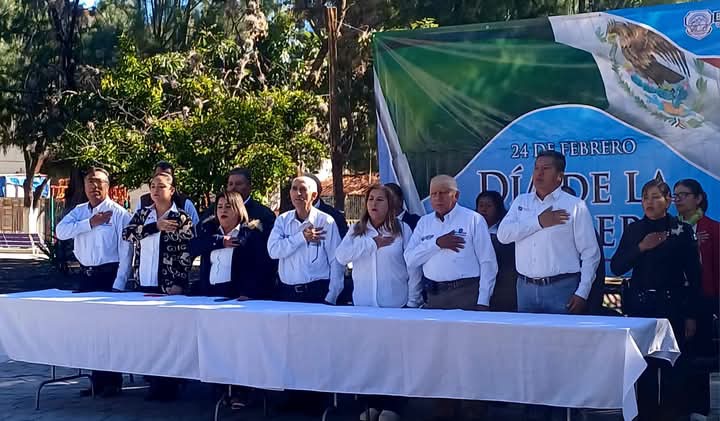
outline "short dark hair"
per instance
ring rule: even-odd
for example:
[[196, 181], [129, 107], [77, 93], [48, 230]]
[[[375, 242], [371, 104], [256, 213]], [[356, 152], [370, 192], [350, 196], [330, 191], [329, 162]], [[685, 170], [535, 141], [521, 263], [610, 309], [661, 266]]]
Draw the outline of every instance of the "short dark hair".
[[679, 181], [673, 186], [676, 188], [681, 185], [689, 189], [693, 195], [698, 196], [703, 198], [703, 199], [699, 206], [703, 211], [703, 212], [707, 212], [708, 208], [708, 200], [707, 193], [703, 189], [701, 184], [697, 180], [693, 179], [683, 179]]
[[566, 161], [565, 157], [562, 153], [552, 150], [547, 149], [541, 152], [537, 155], [536, 160], [542, 157], [546, 157], [551, 158], [555, 167], [558, 172], [565, 172], [566, 165]]
[[249, 170], [244, 168], [238, 167], [236, 167], [229, 171], [228, 176], [228, 178], [233, 175], [240, 175], [244, 177], [245, 177], [249, 184], [252, 184], [251, 178], [251, 174]]
[[103, 168], [94, 166], [92, 166], [87, 169], [83, 178], [87, 178], [91, 173], [99, 172], [104, 174], [107, 176], [108, 180], [110, 179], [110, 175], [108, 171]]
[[565, 185], [561, 187], [561, 190], [564, 191], [564, 192], [576, 197], [578, 196], [576, 191], [571, 187], [567, 185]]
[[662, 180], [658, 178], [656, 178], [644, 184], [642, 188], [642, 195], [644, 196], [649, 189], [653, 188], [657, 188], [664, 197], [671, 197], [670, 189], [668, 184]]
[[161, 160], [156, 163], [155, 168], [155, 169], [160, 168], [163, 172], [167, 172], [171, 174], [172, 175], [174, 175], [174, 166], [170, 163], [167, 161]]
[[484, 198], [489, 199], [493, 204], [498, 212], [499, 220], [502, 220], [507, 213], [507, 209], [505, 207], [504, 201], [501, 194], [499, 192], [491, 190], [487, 190], [482, 192], [477, 195], [475, 203], [477, 208], [479, 201]]
[[391, 190], [399, 200], [402, 204], [404, 197], [403, 192], [401, 188], [397, 183], [391, 182], [390, 183], [386, 183], [385, 186]]

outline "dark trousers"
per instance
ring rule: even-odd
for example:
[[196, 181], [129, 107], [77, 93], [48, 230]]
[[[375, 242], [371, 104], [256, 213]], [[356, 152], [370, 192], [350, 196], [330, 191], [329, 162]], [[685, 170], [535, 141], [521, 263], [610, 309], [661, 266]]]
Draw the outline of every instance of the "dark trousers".
[[[687, 403], [686, 394], [688, 358], [686, 354], [684, 305], [682, 305], [683, 297], [679, 291], [663, 291], [626, 289], [623, 293], [623, 307], [628, 304], [626, 311], [630, 316], [637, 317], [662, 318], [669, 319], [676, 339], [682, 354], [673, 367], [669, 362], [653, 358], [645, 358], [648, 366], [638, 380], [637, 386], [639, 421], [652, 421], [675, 420], [680, 416], [687, 415]], [[660, 375], [658, 380], [658, 371]]]
[[423, 278], [427, 299], [425, 308], [432, 309], [453, 309], [474, 310], [477, 304], [479, 289], [479, 277], [465, 278], [448, 282], [436, 282], [427, 278]]
[[326, 297], [329, 289], [329, 280], [318, 280], [306, 284], [296, 285], [289, 285], [281, 282], [278, 289], [278, 301], [313, 303], [324, 303]]
[[[78, 281], [77, 290], [81, 292], [91, 292], [95, 291], [108, 292], [112, 291], [112, 287], [118, 270], [119, 263], [111, 263], [92, 267], [81, 267], [81, 272]], [[122, 374], [118, 373], [102, 371], [93, 371], [91, 374], [91, 379], [95, 393], [102, 393], [106, 388], [113, 389], [121, 389], [123, 380]]]

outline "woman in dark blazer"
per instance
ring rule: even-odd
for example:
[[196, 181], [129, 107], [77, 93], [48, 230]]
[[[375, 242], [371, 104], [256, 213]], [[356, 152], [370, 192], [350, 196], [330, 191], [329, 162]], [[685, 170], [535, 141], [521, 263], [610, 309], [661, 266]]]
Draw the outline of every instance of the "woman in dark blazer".
[[270, 299], [272, 290], [272, 279], [265, 279], [271, 265], [271, 260], [268, 255], [263, 234], [264, 228], [259, 220], [250, 221], [241, 195], [235, 192], [223, 192], [216, 197], [215, 212], [214, 218], [204, 223], [199, 230], [198, 237], [190, 242], [190, 251], [193, 256], [201, 255], [200, 279], [195, 292], [199, 295], [244, 299]]

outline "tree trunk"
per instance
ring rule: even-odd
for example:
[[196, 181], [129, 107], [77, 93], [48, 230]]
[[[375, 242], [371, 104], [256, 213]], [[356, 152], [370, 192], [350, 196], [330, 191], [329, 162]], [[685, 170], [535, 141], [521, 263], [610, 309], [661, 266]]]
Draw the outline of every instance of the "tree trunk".
[[338, 34], [337, 19], [337, 9], [329, 6], [326, 10], [326, 19], [328, 32], [329, 84], [329, 99], [330, 139], [331, 157], [333, 180], [333, 191], [335, 202], [335, 208], [344, 212], [344, 204], [345, 198], [343, 180], [344, 155], [342, 149], [340, 135], [340, 118], [337, 95], [337, 38]]

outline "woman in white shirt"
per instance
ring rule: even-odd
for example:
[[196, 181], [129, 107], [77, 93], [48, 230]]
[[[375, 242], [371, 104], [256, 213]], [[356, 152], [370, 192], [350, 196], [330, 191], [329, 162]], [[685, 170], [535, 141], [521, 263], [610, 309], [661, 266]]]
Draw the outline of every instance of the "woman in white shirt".
[[[353, 303], [357, 306], [389, 307], [418, 306], [419, 288], [419, 278], [413, 280], [413, 291], [409, 289], [410, 279], [403, 255], [403, 253], [412, 233], [408, 226], [397, 219], [395, 197], [386, 186], [374, 185], [365, 192], [366, 208], [359, 222], [353, 225], [336, 251], [335, 257], [343, 266], [352, 263], [352, 275], [354, 287], [353, 296]], [[420, 276], [418, 271], [416, 276]]]
[[[335, 255], [337, 260], [344, 265], [352, 262], [353, 300], [355, 306], [390, 307], [400, 308], [406, 305], [416, 307], [420, 304], [420, 287], [421, 273], [419, 269], [408, 271], [403, 254], [412, 234], [409, 226], [398, 219], [396, 214], [397, 206], [395, 197], [387, 187], [380, 185], [374, 185], [369, 187], [365, 194], [366, 208], [359, 222], [353, 225], [337, 249]], [[387, 397], [371, 397], [371, 410], [361, 413], [361, 420], [367, 420], [368, 413], [371, 421], [380, 420], [386, 421], [400, 419], [396, 411], [404, 403], [402, 399]]]

